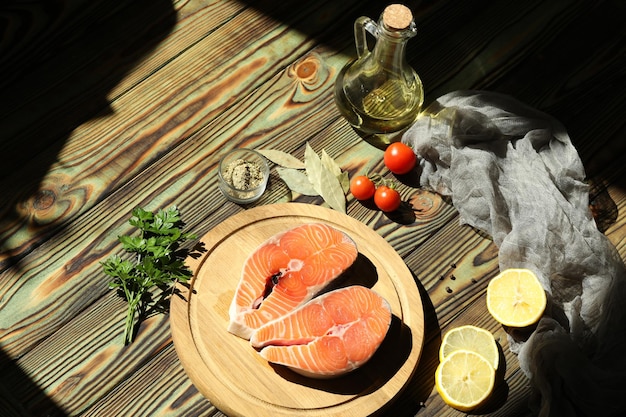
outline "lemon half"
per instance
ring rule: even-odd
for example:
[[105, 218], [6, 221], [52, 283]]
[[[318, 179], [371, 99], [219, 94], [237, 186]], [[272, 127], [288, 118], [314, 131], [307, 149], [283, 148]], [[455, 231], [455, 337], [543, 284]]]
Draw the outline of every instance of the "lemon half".
[[508, 269], [503, 271], [489, 282], [486, 296], [487, 308], [491, 315], [501, 324], [512, 327], [527, 327], [537, 322], [544, 313], [546, 306], [546, 294], [537, 277], [530, 269]]

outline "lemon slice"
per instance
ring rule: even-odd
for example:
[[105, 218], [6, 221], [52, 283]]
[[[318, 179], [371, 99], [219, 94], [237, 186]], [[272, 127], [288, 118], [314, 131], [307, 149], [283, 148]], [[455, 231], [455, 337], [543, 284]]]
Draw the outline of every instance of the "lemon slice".
[[435, 382], [436, 388], [443, 400], [449, 405], [461, 411], [469, 411], [484, 403], [489, 397], [493, 390], [495, 382], [495, 370], [487, 360], [477, 353], [466, 350], [457, 350], [446, 357], [439, 365], [435, 374]]
[[485, 329], [470, 325], [465, 325], [451, 329], [445, 334], [442, 341], [439, 352], [439, 359], [442, 361], [453, 352], [460, 350], [468, 350], [477, 353], [488, 361], [494, 369], [498, 369], [499, 359], [499, 353], [497, 345], [492, 333]]
[[543, 314], [546, 306], [546, 294], [535, 274], [529, 269], [507, 269], [491, 280], [487, 288], [486, 302], [488, 311], [501, 324], [512, 327], [527, 327], [537, 322]]

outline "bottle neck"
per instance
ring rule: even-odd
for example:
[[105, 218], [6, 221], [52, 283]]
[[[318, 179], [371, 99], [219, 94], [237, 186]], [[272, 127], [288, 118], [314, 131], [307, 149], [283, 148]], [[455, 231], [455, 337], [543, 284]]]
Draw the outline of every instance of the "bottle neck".
[[406, 47], [408, 40], [411, 36], [406, 36], [405, 31], [394, 33], [381, 28], [380, 32], [373, 50], [373, 57], [379, 65], [380, 65], [386, 70], [392, 72], [400, 72], [408, 65], [406, 59]]

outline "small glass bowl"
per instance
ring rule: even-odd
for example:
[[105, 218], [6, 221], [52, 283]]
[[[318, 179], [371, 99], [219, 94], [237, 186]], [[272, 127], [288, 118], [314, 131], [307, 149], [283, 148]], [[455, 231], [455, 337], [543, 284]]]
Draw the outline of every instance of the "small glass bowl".
[[[218, 169], [218, 184], [220, 189], [226, 198], [236, 203], [241, 204], [251, 203], [258, 200], [265, 191], [269, 177], [270, 170], [267, 160], [259, 153], [253, 150], [245, 148], [241, 148], [230, 151], [221, 158]], [[242, 187], [239, 183], [245, 180], [247, 176], [246, 167], [240, 167], [235, 168], [236, 173], [232, 176], [233, 167], [241, 163], [239, 161], [244, 161], [248, 164], [252, 164], [252, 171], [256, 174], [260, 174], [262, 177], [257, 185], [251, 188]], [[229, 174], [229, 167], [231, 171]]]

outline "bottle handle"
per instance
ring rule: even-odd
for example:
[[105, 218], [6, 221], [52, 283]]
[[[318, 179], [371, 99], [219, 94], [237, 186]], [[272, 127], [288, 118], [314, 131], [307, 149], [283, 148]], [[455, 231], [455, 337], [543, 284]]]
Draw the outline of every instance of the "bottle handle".
[[366, 31], [376, 38], [378, 38], [378, 26], [371, 18], [367, 17], [359, 17], [355, 22], [354, 27], [354, 31], [355, 41], [358, 59], [364, 56], [370, 52], [368, 48], [366, 36]]

